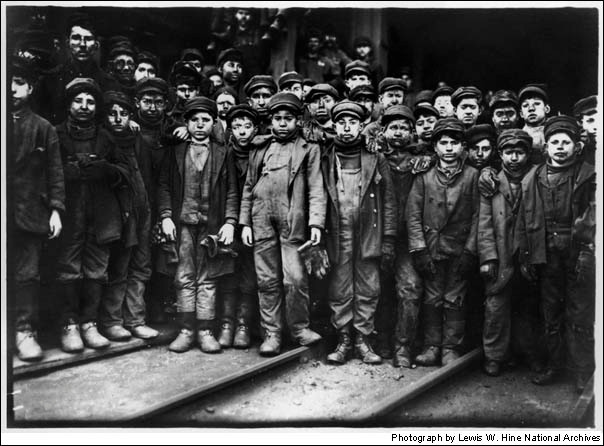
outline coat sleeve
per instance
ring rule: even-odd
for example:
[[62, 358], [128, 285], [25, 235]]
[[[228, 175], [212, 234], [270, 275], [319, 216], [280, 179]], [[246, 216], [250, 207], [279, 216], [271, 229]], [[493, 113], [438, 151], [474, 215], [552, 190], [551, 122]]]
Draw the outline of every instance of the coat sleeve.
[[426, 242], [423, 229], [423, 219], [424, 197], [425, 192], [424, 179], [425, 175], [419, 175], [415, 177], [408, 199], [406, 208], [407, 222], [407, 226], [409, 241], [409, 252], [419, 251], [427, 248]]
[[227, 189], [225, 213], [225, 223], [236, 225], [239, 217], [239, 196], [237, 178], [237, 172], [234, 159], [231, 150], [227, 150], [226, 160], [227, 178]]
[[65, 186], [63, 168], [61, 157], [58, 135], [53, 127], [49, 125], [47, 136], [47, 174], [47, 186], [49, 201], [49, 205], [52, 210], [65, 211]]
[[523, 197], [521, 197], [520, 202], [518, 206], [518, 211], [514, 227], [514, 246], [513, 250], [514, 254], [519, 253], [523, 256], [528, 252], [528, 239], [526, 229], [526, 201], [523, 193]]
[[255, 177], [254, 173], [254, 169], [256, 169], [255, 154], [256, 153], [252, 152], [249, 159], [248, 168], [242, 194], [239, 213], [239, 224], [243, 226], [247, 226], [251, 227], [252, 192], [254, 186], [253, 182]]
[[486, 198], [481, 195], [480, 200], [477, 246], [479, 255], [479, 263], [482, 265], [490, 261], [498, 261], [498, 255], [494, 228], [492, 198]]
[[172, 218], [172, 210], [171, 189], [170, 172], [172, 161], [174, 157], [174, 150], [172, 149], [166, 150], [161, 164], [158, 187], [157, 188], [157, 209], [160, 221], [165, 218]]
[[319, 146], [315, 144], [310, 144], [310, 149], [308, 159], [307, 173], [309, 209], [309, 226], [324, 229], [325, 225], [327, 199], [327, 195], [321, 168], [321, 152]]
[[473, 205], [472, 220], [470, 232], [468, 235], [464, 249], [465, 250], [477, 256], [477, 243], [478, 227], [480, 208], [480, 195], [478, 189], [478, 170], [472, 176], [472, 184], [471, 188], [472, 194], [472, 203]]
[[385, 237], [396, 237], [397, 233], [397, 207], [390, 167], [384, 155], [380, 153], [378, 156], [378, 168], [382, 179], [381, 184], [383, 200], [383, 233]]

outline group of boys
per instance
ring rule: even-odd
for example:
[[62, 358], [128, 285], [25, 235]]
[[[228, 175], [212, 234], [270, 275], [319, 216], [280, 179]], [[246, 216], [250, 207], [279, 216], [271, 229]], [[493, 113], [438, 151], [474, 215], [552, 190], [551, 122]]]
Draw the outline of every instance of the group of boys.
[[[322, 336], [310, 327], [310, 278], [321, 278], [338, 342], [326, 361], [344, 364], [353, 352], [365, 363], [376, 364], [391, 356], [395, 367], [447, 365], [459, 358], [466, 346], [468, 294], [476, 291], [485, 296], [483, 340], [486, 373], [495, 376], [513, 355], [522, 354], [537, 374], [533, 382], [544, 385], [557, 379], [565, 363], [573, 372], [580, 391], [594, 371], [594, 283], [596, 96], [583, 99], [575, 105], [575, 116], [547, 116], [550, 111], [545, 87], [530, 84], [518, 92], [497, 91], [484, 114], [482, 93], [475, 87], [441, 88], [416, 94], [411, 108], [404, 104], [408, 86], [401, 78], [385, 77], [374, 90], [370, 64], [357, 59], [345, 66], [343, 92], [324, 82], [312, 85], [296, 72], [282, 73], [277, 82], [269, 75], [257, 75], [242, 83], [244, 68], [239, 50], [227, 49], [218, 56], [219, 84], [203, 73], [203, 55], [188, 49], [172, 69], [169, 83], [158, 77], [149, 55], [139, 57], [122, 41], [110, 53], [116, 76], [106, 75], [91, 59], [97, 45], [93, 26], [80, 20], [69, 25], [70, 69], [59, 67], [39, 80], [24, 60], [15, 60], [12, 69], [11, 187], [14, 231], [16, 351], [22, 360], [39, 360], [43, 355], [35, 334], [43, 238], [58, 239], [55, 278], [61, 311], [61, 347], [68, 352], [105, 348], [113, 341], [158, 336], [147, 324], [146, 284], [164, 296], [175, 290], [180, 331], [168, 349], [185, 353], [196, 341], [203, 352], [215, 353], [229, 347], [249, 348], [254, 320], [259, 316], [262, 339], [260, 355], [279, 355], [285, 334], [302, 346], [318, 342]], [[396, 301], [394, 328], [381, 323], [387, 300]], [[542, 336], [548, 351], [545, 368], [538, 361], [538, 336]], [[370, 340], [376, 331], [385, 344], [376, 349]], [[470, 280], [479, 271], [483, 284]], [[488, 115], [493, 125], [477, 122]], [[541, 316], [527, 308], [540, 307]], [[147, 74], [134, 80], [135, 71]]]

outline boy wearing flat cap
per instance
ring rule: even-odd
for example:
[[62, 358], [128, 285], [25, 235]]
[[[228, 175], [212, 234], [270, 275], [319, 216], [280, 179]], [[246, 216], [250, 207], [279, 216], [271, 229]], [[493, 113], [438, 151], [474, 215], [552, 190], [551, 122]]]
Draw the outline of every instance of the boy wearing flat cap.
[[215, 140], [223, 142], [227, 144], [231, 135], [226, 119], [229, 110], [233, 107], [238, 104], [238, 95], [231, 87], [220, 87], [215, 92], [212, 98], [216, 102], [218, 113], [217, 120], [213, 129], [213, 136]]
[[107, 280], [107, 270], [111, 243], [120, 240], [122, 233], [122, 218], [116, 191], [127, 182], [124, 173], [117, 165], [112, 156], [113, 147], [105, 129], [98, 127], [96, 118], [102, 103], [102, 96], [99, 87], [91, 78], [76, 78], [67, 85], [65, 93], [69, 106], [69, 118], [56, 128], [59, 138], [65, 179], [66, 207], [64, 222], [64, 230], [61, 235], [56, 268], [57, 286], [63, 299], [61, 321], [63, 327], [61, 341], [62, 349], [67, 352], [76, 352], [84, 349], [84, 345], [96, 349], [107, 347], [110, 342], [99, 333], [96, 324], [104, 284]]
[[277, 86], [271, 75], [255, 75], [245, 85], [244, 89], [245, 93], [248, 98], [248, 102], [257, 112], [260, 118], [260, 121], [258, 127], [258, 133], [261, 135], [271, 134], [271, 119], [269, 115], [268, 104], [271, 98], [277, 91]]
[[370, 85], [361, 85], [352, 89], [349, 94], [349, 99], [363, 106], [366, 111], [366, 117], [363, 123], [365, 127], [378, 118], [377, 117], [376, 108], [377, 95], [374, 88]]
[[354, 88], [358, 86], [365, 85], [371, 85], [371, 72], [370, 67], [368, 63], [360, 60], [355, 60], [345, 65], [345, 83], [348, 93]]
[[491, 114], [491, 119], [497, 133], [500, 134], [503, 130], [517, 128], [519, 123], [519, 119], [518, 108], [519, 108], [518, 99], [515, 93], [509, 90], [499, 90], [494, 94], [489, 103], [489, 107]]
[[351, 101], [344, 100], [332, 108], [332, 117], [337, 137], [322, 156], [322, 169], [329, 196], [327, 216], [327, 246], [330, 260], [334, 265], [330, 283], [329, 304], [333, 312], [332, 323], [338, 332], [339, 341], [335, 351], [328, 355], [327, 361], [338, 364], [345, 363], [354, 345], [355, 352], [366, 364], [381, 364], [382, 358], [373, 351], [368, 339], [374, 328], [374, 317], [380, 293], [380, 259], [384, 267], [392, 268], [394, 260], [394, 245], [396, 234], [396, 212], [394, 194], [388, 165], [383, 155], [367, 151], [361, 133], [365, 112], [363, 107]]
[[173, 144], [186, 140], [189, 136], [187, 133], [184, 115], [185, 106], [188, 101], [199, 96], [199, 89], [201, 77], [193, 65], [188, 62], [182, 61], [177, 61], [174, 65], [170, 74], [170, 80], [171, 86], [174, 90], [175, 100], [173, 107], [166, 114], [166, 136], [172, 135], [174, 137], [171, 141], [165, 140]]
[[216, 66], [222, 77], [223, 84], [232, 88], [239, 94], [239, 102], [243, 101], [245, 98], [243, 76], [244, 67], [243, 64], [243, 54], [238, 49], [230, 48], [222, 51], [218, 56]]
[[451, 102], [455, 111], [455, 115], [464, 125], [466, 129], [476, 124], [479, 116], [482, 112], [482, 93], [475, 86], [468, 86], [466, 87], [460, 87], [451, 94]]
[[308, 92], [305, 96], [305, 101], [309, 114], [309, 118], [302, 123], [302, 136], [309, 142], [315, 143], [319, 144], [322, 150], [326, 147], [329, 141], [335, 137], [335, 133], [331, 119], [331, 111], [333, 107], [340, 99], [339, 94], [335, 88], [328, 84], [315, 84]]
[[473, 126], [466, 130], [465, 136], [468, 148], [468, 164], [480, 171], [486, 167], [494, 168], [495, 172], [499, 171], [499, 167], [498, 157], [496, 151], [496, 135], [495, 130], [490, 124], [479, 124]]
[[143, 51], [138, 53], [136, 61], [137, 61], [136, 66], [134, 73], [134, 78], [136, 82], [137, 82], [143, 78], [153, 78], [158, 76], [159, 70], [159, 58], [154, 54], [147, 51]]
[[550, 118], [545, 122], [544, 131], [547, 162], [529, 173], [522, 181], [522, 199], [518, 215], [517, 245], [522, 257], [522, 271], [528, 279], [536, 280], [538, 276], [541, 299], [541, 308], [545, 326], [545, 341], [548, 353], [547, 369], [533, 379], [534, 384], [545, 385], [557, 380], [564, 365], [564, 356], [566, 352], [566, 365], [574, 375], [577, 392], [581, 393], [594, 370], [595, 263], [594, 253], [595, 221], [595, 197], [596, 185], [594, 167], [577, 157], [580, 147], [580, 131], [575, 118], [563, 115]]
[[432, 98], [432, 104], [439, 112], [441, 118], [451, 117], [455, 117], [455, 109], [451, 102], [451, 96], [454, 90], [448, 86], [442, 86], [435, 89]]
[[478, 171], [465, 163], [464, 151], [464, 124], [456, 118], [445, 118], [438, 121], [433, 132], [434, 150], [438, 158], [437, 164], [427, 172], [416, 177], [409, 195], [406, 209], [409, 248], [415, 268], [424, 279], [425, 292], [422, 307], [424, 334], [424, 351], [414, 359], [419, 365], [430, 366], [441, 364], [446, 365], [458, 358], [464, 341], [465, 331], [465, 302], [468, 274], [472, 271], [477, 253], [476, 240], [479, 206], [477, 183]]
[[433, 130], [436, 123], [440, 117], [438, 110], [431, 105], [427, 104], [419, 104], [415, 106], [413, 113], [415, 120], [415, 130], [419, 145], [426, 151], [431, 150], [431, 139]]
[[151, 275], [150, 233], [151, 229], [149, 201], [141, 167], [147, 154], [142, 153], [141, 135], [130, 130], [129, 123], [135, 110], [134, 101], [122, 92], [109, 91], [104, 94], [105, 126], [109, 131], [111, 141], [114, 145], [112, 156], [126, 167], [129, 187], [120, 188], [118, 195], [122, 215], [126, 217], [122, 239], [111, 244], [108, 271], [108, 283], [103, 293], [100, 316], [101, 330], [108, 339], [116, 341], [128, 340], [132, 335], [139, 338], [148, 339], [156, 337], [159, 333], [146, 325], [146, 316], [144, 295], [147, 283]]
[[120, 43], [111, 49], [108, 56], [108, 60], [107, 64], [109, 73], [115, 77], [119, 84], [120, 90], [132, 97], [134, 96], [136, 79], [134, 75], [136, 67], [136, 60], [135, 62], [136, 52], [132, 46], [125, 43]]
[[[401, 78], [386, 77], [379, 83], [378, 90], [379, 94], [378, 98], [379, 102], [378, 104], [381, 110], [380, 115], [391, 106], [398, 105], [403, 105], [403, 103], [407, 87]], [[382, 128], [380, 123], [377, 121], [370, 124], [362, 130], [365, 136], [368, 144], [368, 150], [373, 151], [382, 151], [385, 145], [383, 138], [381, 134]]]
[[535, 372], [539, 369], [536, 345], [540, 337], [538, 331], [538, 300], [534, 285], [528, 282], [521, 274], [517, 253], [514, 248], [514, 237], [518, 207], [522, 196], [521, 183], [524, 177], [532, 170], [537, 169], [529, 161], [533, 138], [521, 129], [504, 129], [497, 139], [497, 148], [502, 164], [502, 169], [497, 176], [498, 184], [497, 192], [492, 198], [480, 197], [480, 212], [477, 243], [479, 255], [480, 273], [485, 283], [484, 325], [482, 339], [485, 358], [483, 369], [489, 376], [498, 376], [501, 372], [502, 362], [521, 354]]
[[276, 355], [280, 353], [282, 334], [282, 308], [285, 303], [285, 317], [290, 334], [300, 345], [308, 345], [321, 339], [320, 335], [309, 329], [309, 289], [307, 273], [297, 249], [309, 239], [315, 246], [321, 242], [321, 232], [325, 226], [326, 197], [321, 170], [319, 145], [308, 142], [299, 135], [298, 121], [302, 111], [302, 104], [294, 94], [284, 92], [273, 95], [268, 106], [272, 121], [272, 134], [250, 153], [249, 166], [243, 191], [239, 221], [242, 226], [242, 241], [247, 246], [253, 247], [258, 287], [261, 323], [265, 339], [260, 348], [260, 355]]
[[304, 79], [301, 74], [300, 74], [295, 71], [284, 72], [279, 78], [278, 81], [279, 91], [290, 92], [294, 94], [302, 101], [304, 96], [303, 87], [303, 83]]
[[232, 155], [224, 146], [210, 138], [217, 113], [215, 101], [202, 97], [191, 99], [185, 106], [184, 114], [190, 139], [177, 145], [166, 156], [162, 165], [158, 190], [158, 208], [163, 234], [170, 240], [177, 240], [178, 262], [175, 279], [180, 332], [168, 348], [173, 352], [184, 352], [189, 350], [194, 341], [194, 331], [197, 330], [197, 341], [202, 351], [208, 353], [219, 353], [222, 349], [213, 334], [216, 315], [216, 297], [219, 277], [234, 272], [234, 262], [231, 256], [218, 256], [211, 258], [207, 249], [200, 244], [208, 235], [217, 235], [219, 243], [225, 246], [232, 245], [238, 215], [239, 205], [236, 170]]
[[581, 155], [585, 161], [595, 166], [596, 147], [597, 141], [597, 131], [600, 124], [597, 108], [597, 95], [592, 95], [578, 101], [573, 108], [573, 113], [579, 124], [582, 129], [581, 134], [581, 139], [583, 143], [583, 148]]
[[520, 114], [524, 122], [523, 130], [530, 134], [533, 139], [533, 149], [531, 162], [534, 164], [540, 164], [546, 160], [546, 156], [544, 152], [544, 146], [545, 142], [544, 135], [544, 126], [547, 116], [550, 112], [550, 107], [548, 104], [548, 96], [543, 86], [533, 84], [529, 84], [520, 90], [518, 96], [520, 107]]

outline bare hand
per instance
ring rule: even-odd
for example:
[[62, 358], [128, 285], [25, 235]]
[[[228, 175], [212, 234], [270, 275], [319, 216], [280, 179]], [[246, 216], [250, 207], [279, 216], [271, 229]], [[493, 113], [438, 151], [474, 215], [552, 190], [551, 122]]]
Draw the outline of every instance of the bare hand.
[[184, 140], [188, 139], [189, 135], [189, 133], [186, 127], [187, 126], [183, 126], [176, 128], [173, 132], [174, 136], [179, 139]]
[[62, 230], [62, 224], [59, 212], [56, 209], [52, 211], [49, 221], [49, 239], [53, 239], [57, 238], [60, 234]]
[[253, 245], [253, 239], [252, 228], [248, 226], [243, 226], [242, 231], [242, 236], [241, 234], [242, 241], [245, 246], [252, 247]]
[[235, 228], [233, 224], [229, 223], [225, 223], [220, 229], [218, 233], [219, 238], [219, 242], [223, 243], [225, 245], [229, 245], [233, 243], [234, 238], [234, 234]]
[[321, 240], [321, 230], [318, 228], [313, 227], [311, 228], [310, 237], [311, 242], [312, 240], [312, 245], [315, 246], [319, 244]]
[[168, 217], [163, 219], [161, 225], [162, 227], [162, 231], [166, 237], [168, 241], [175, 241], [176, 239], [176, 228], [171, 218]]
[[136, 122], [132, 120], [130, 120], [129, 125], [129, 127], [133, 132], [138, 133], [140, 130], [140, 125]]

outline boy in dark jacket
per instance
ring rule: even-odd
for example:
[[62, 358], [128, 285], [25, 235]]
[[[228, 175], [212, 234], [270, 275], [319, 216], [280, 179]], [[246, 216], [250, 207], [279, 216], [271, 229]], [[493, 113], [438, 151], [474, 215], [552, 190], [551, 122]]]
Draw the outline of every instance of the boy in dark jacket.
[[221, 244], [228, 245], [232, 244], [239, 209], [236, 172], [232, 156], [223, 145], [211, 140], [212, 127], [217, 117], [216, 102], [199, 96], [187, 102], [184, 113], [190, 140], [178, 145], [166, 155], [162, 167], [158, 192], [158, 209], [164, 235], [170, 240], [176, 240], [178, 248], [178, 263], [175, 280], [178, 308], [181, 330], [176, 339], [170, 344], [169, 349], [176, 352], [186, 352], [193, 344], [193, 333], [197, 324], [197, 340], [202, 351], [208, 353], [220, 352], [221, 348], [213, 333], [215, 318], [217, 285], [219, 277], [233, 272], [234, 264], [232, 258], [224, 256], [210, 258], [208, 250], [199, 244], [209, 235], [217, 235]]
[[325, 221], [326, 194], [321, 173], [319, 145], [309, 143], [299, 135], [298, 119], [302, 112], [302, 104], [294, 94], [284, 92], [275, 94], [269, 103], [269, 112], [272, 118], [272, 134], [250, 154], [249, 165], [241, 205], [240, 220], [243, 244], [254, 247], [254, 256], [258, 285], [261, 322], [265, 339], [259, 350], [261, 355], [277, 355], [281, 347], [282, 320], [282, 303], [285, 297], [287, 325], [293, 337], [302, 345], [308, 345], [321, 339], [320, 335], [309, 329], [309, 289], [307, 273], [297, 249], [309, 239], [316, 245], [320, 243]]
[[466, 164], [462, 155], [464, 148], [464, 124], [456, 118], [446, 118], [438, 121], [433, 132], [434, 149], [438, 158], [438, 163], [427, 172], [415, 178], [407, 203], [407, 225], [410, 250], [416, 270], [424, 277], [425, 293], [422, 307], [424, 334], [424, 351], [415, 359], [418, 364], [426, 366], [439, 365], [442, 347], [442, 364], [446, 365], [459, 357], [465, 334], [465, 320], [466, 276], [472, 269], [476, 255], [476, 238], [479, 209], [479, 199], [477, 185], [478, 171]]
[[381, 363], [382, 358], [373, 351], [367, 339], [374, 329], [374, 317], [380, 293], [380, 267], [391, 269], [395, 258], [394, 248], [396, 233], [396, 212], [394, 196], [388, 163], [382, 154], [368, 152], [361, 133], [366, 110], [356, 102], [344, 100], [332, 108], [332, 119], [337, 136], [323, 156], [322, 169], [329, 196], [327, 219], [327, 246], [330, 259], [334, 266], [330, 281], [329, 304], [333, 312], [332, 323], [338, 332], [339, 341], [335, 351], [328, 355], [327, 361], [338, 364], [345, 363], [352, 348], [353, 328], [355, 353], [366, 363], [373, 364]]
[[544, 125], [545, 150], [547, 155], [547, 162], [528, 174], [522, 181], [522, 201], [520, 206], [517, 241], [523, 259], [522, 270], [527, 277], [534, 280], [539, 272], [542, 315], [544, 319], [546, 343], [549, 358], [546, 370], [533, 379], [534, 384], [546, 385], [557, 379], [564, 364], [565, 344], [568, 368], [575, 374], [576, 390], [581, 393], [595, 368], [594, 351], [595, 284], [595, 196], [596, 186], [594, 166], [577, 158], [580, 147], [580, 131], [575, 119], [563, 115], [549, 118]]
[[16, 338], [15, 343], [18, 357], [22, 360], [33, 361], [42, 359], [43, 353], [37, 341], [36, 331], [40, 280], [39, 266], [44, 238], [54, 239], [60, 235], [62, 228], [61, 213], [65, 211], [65, 190], [58, 138], [54, 128], [49, 122], [31, 111], [30, 102], [36, 80], [33, 68], [21, 61], [16, 61], [12, 67], [11, 104], [13, 131], [12, 137], [13, 149], [6, 156], [12, 158], [13, 169], [9, 183], [12, 187], [12, 214], [14, 218], [13, 247], [15, 293], [14, 298]]
[[597, 96], [593, 95], [580, 99], [573, 107], [573, 113], [581, 128], [581, 140], [583, 144], [583, 148], [581, 153], [581, 157], [590, 164], [595, 165], [595, 161], [597, 144], [597, 133], [600, 122], [597, 107]]

